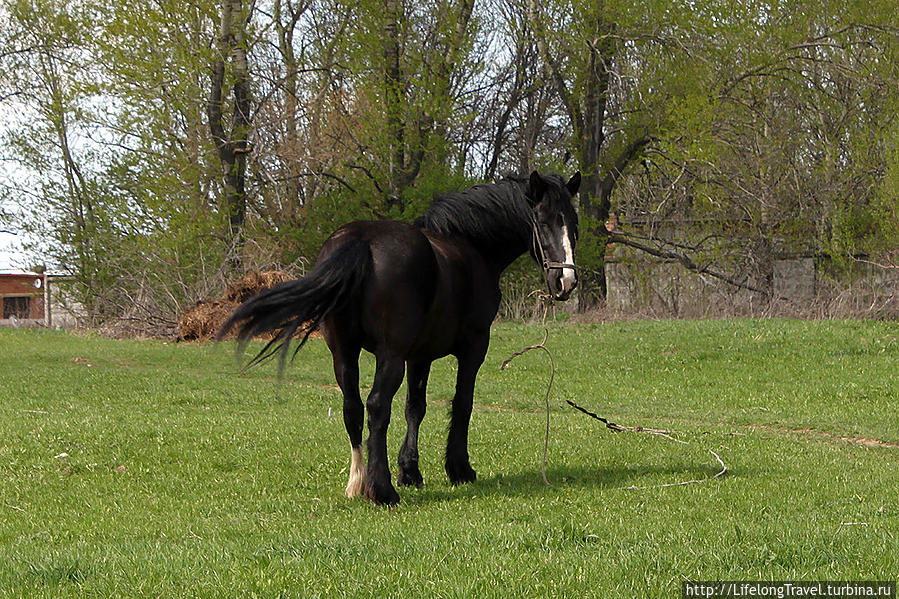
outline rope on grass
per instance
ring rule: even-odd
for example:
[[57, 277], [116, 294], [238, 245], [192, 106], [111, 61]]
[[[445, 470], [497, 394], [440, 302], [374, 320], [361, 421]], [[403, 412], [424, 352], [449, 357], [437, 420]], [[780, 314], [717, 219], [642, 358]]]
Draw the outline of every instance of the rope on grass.
[[545, 345], [548, 338], [548, 328], [544, 327], [544, 339], [538, 344], [529, 346], [520, 351], [514, 353], [502, 363], [499, 370], [505, 370], [515, 358], [520, 356], [532, 350], [539, 349], [543, 351], [548, 357], [550, 365], [550, 375], [546, 390], [544, 397], [544, 401], [546, 412], [544, 444], [542, 462], [542, 475], [544, 483], [548, 486], [553, 486], [549, 481], [546, 472], [547, 457], [550, 432], [550, 406], [549, 399], [555, 374], [555, 369], [554, 360], [552, 354]]
[[[532, 345], [514, 353], [501, 364], [500, 370], [506, 370], [514, 359], [532, 350], [542, 350], [549, 359], [550, 375], [544, 397], [544, 401], [546, 413], [544, 443], [542, 461], [542, 476], [544, 483], [548, 486], [553, 486], [548, 479], [546, 471], [549, 438], [550, 434], [550, 404], [549, 399], [555, 375], [555, 365], [552, 353], [545, 345], [548, 338], [548, 329], [545, 325], [546, 307], [544, 313], [544, 338], [540, 343]], [[641, 432], [663, 437], [674, 442], [682, 444], [689, 444], [689, 442], [673, 437], [671, 431], [640, 426], [630, 427], [620, 425], [584, 408], [571, 400], [565, 400], [571, 407], [605, 424], [606, 428], [618, 432]], [[697, 484], [720, 478], [728, 472], [728, 467], [717, 453], [710, 449], [706, 449], [721, 466], [721, 470], [711, 477], [657, 485], [620, 487], [625, 490], [644, 490], [656, 488], [664, 488]]]
[[546, 322], [552, 301], [552, 297], [546, 292], [541, 290], [535, 290], [529, 294], [529, 297], [535, 296], [543, 310], [541, 321], [544, 331], [544, 338], [540, 343], [529, 346], [513, 354], [501, 364], [500, 370], [506, 370], [514, 359], [530, 351], [538, 349], [542, 350], [549, 359], [550, 369], [550, 375], [544, 397], [545, 411], [546, 412], [544, 442], [542, 461], [542, 477], [545, 484], [550, 487], [554, 486], [549, 482], [546, 472], [549, 439], [550, 433], [550, 406], [549, 399], [555, 374], [555, 367], [553, 355], [545, 345], [548, 338], [548, 330]]
[[[689, 442], [673, 437], [671, 431], [660, 429], [647, 428], [642, 426], [630, 427], [619, 425], [588, 410], [570, 400], [566, 400], [566, 403], [577, 410], [605, 424], [607, 428], [617, 432], [642, 432], [663, 437], [675, 442], [682, 444], [689, 444]], [[628, 490], [644, 490], [656, 488], [663, 488], [688, 485], [701, 483], [719, 478], [727, 473], [728, 469], [726, 465], [719, 455], [711, 449], [706, 449], [716, 460], [721, 467], [721, 470], [711, 477], [658, 485], [621, 487], [621, 489]]]
[[623, 431], [632, 432], [644, 432], [665, 437], [675, 442], [683, 444], [688, 444], [688, 442], [672, 437], [670, 431], [660, 429], [646, 428], [641, 426], [631, 427], [627, 427], [611, 422], [604, 418], [584, 408], [569, 399], [565, 402], [577, 410], [605, 424], [607, 428], [619, 432]]
[[727, 473], [728, 469], [726, 465], [718, 454], [711, 449], [707, 449], [708, 452], [713, 455], [722, 469], [713, 476], [707, 478], [690, 480], [673, 483], [645, 486], [638, 486], [620, 487], [624, 490], [642, 490], [672, 487], [703, 483], [720, 477]]

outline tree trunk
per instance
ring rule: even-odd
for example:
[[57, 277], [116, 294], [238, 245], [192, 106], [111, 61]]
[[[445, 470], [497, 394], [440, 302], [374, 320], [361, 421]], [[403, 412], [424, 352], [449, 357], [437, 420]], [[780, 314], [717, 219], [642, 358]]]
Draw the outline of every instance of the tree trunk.
[[613, 64], [618, 50], [614, 36], [616, 25], [606, 19], [604, 0], [594, 0], [592, 7], [593, 15], [590, 21], [590, 31], [586, 32], [587, 46], [587, 71], [580, 97], [569, 88], [561, 69], [562, 61], [555, 58], [548, 49], [537, 0], [528, 0], [528, 17], [534, 29], [538, 48], [546, 66], [548, 79], [552, 81], [567, 112], [572, 126], [572, 135], [583, 180], [579, 195], [580, 214], [598, 223], [599, 230], [590, 231], [583, 241], [597, 243], [591, 263], [581, 269], [578, 289], [579, 309], [583, 311], [595, 308], [605, 300], [607, 288], [605, 272], [605, 249], [609, 241], [604, 225], [610, 214], [612, 194], [622, 173], [654, 137], [644, 136], [631, 140], [605, 171], [603, 164], [610, 164], [602, 155], [606, 148], [605, 130]]
[[[223, 190], [220, 207], [229, 220], [226, 234], [231, 246], [230, 266], [236, 270], [240, 269], [247, 201], [245, 186], [246, 160], [251, 147], [247, 140], [250, 122], [250, 102], [246, 31], [248, 16], [243, 13], [242, 0], [221, 0], [221, 17], [216, 59], [212, 67], [211, 88], [207, 108], [210, 131], [215, 142], [223, 173]], [[223, 119], [226, 78], [226, 68], [229, 64], [232, 96], [232, 117], [229, 132], [225, 127]]]
[[281, 167], [285, 181], [285, 190], [288, 206], [293, 210], [298, 210], [301, 203], [301, 188], [298, 162], [296, 155], [300, 137], [299, 133], [300, 127], [298, 118], [299, 66], [293, 47], [296, 27], [308, 4], [303, 4], [295, 8], [285, 0], [276, 0], [274, 7], [274, 24], [277, 29], [279, 50], [285, 71], [282, 87], [284, 95], [284, 118], [285, 136], [281, 143], [280, 155]]
[[[605, 189], [604, 182], [607, 178], [601, 175], [601, 154], [605, 140], [604, 127], [608, 100], [611, 62], [616, 50], [614, 41], [610, 35], [614, 29], [614, 24], [607, 23], [603, 17], [603, 0], [596, 0], [596, 13], [593, 23], [592, 42], [588, 43], [588, 75], [585, 85], [583, 115], [580, 125], [576, 129], [580, 137], [580, 152], [579, 161], [584, 182], [580, 194], [580, 213], [599, 222], [601, 227], [609, 217], [612, 188]], [[605, 236], [596, 235], [596, 241], [600, 247], [589, 270], [584, 270], [580, 278], [578, 295], [580, 312], [594, 309], [605, 301], [607, 290], [605, 271]]]
[[399, 24], [402, 18], [400, 0], [384, 0], [385, 21], [383, 46], [384, 60], [384, 75], [385, 109], [389, 142], [388, 189], [387, 206], [396, 205], [402, 208], [401, 192], [404, 187], [405, 172], [405, 130], [402, 112], [403, 102], [405, 98], [405, 89], [400, 68], [400, 53]]

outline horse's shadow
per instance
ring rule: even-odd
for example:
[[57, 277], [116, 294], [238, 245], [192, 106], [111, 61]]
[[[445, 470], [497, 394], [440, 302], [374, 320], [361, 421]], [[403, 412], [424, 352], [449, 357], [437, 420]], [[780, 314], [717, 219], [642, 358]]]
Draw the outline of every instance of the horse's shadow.
[[[679, 467], [675, 465], [634, 465], [618, 467], [597, 467], [579, 466], [549, 467], [546, 473], [550, 486], [545, 483], [540, 470], [527, 470], [514, 473], [503, 473], [479, 477], [475, 483], [453, 487], [438, 483], [427, 484], [419, 489], [402, 489], [403, 501], [414, 505], [445, 501], [454, 501], [487, 497], [520, 497], [537, 496], [557, 493], [567, 488], [606, 490], [616, 490], [649, 489], [691, 481], [709, 482], [721, 470], [711, 465], [701, 466], [692, 464]], [[734, 475], [729, 471], [728, 476]]]

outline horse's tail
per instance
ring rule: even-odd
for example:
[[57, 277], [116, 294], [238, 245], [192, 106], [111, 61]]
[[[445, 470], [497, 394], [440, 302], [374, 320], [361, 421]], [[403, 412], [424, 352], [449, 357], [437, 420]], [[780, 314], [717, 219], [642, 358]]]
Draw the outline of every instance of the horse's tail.
[[283, 371], [291, 339], [299, 331], [303, 334], [294, 354], [305, 344], [311, 334], [326, 317], [344, 307], [359, 295], [372, 266], [371, 252], [367, 241], [355, 238], [339, 246], [303, 278], [281, 284], [260, 293], [240, 305], [218, 332], [217, 339], [221, 340], [232, 328], [237, 328], [238, 348], [240, 353], [254, 336], [273, 331], [277, 331], [273, 339], [249, 362], [248, 367], [270, 358], [279, 352], [279, 372]]

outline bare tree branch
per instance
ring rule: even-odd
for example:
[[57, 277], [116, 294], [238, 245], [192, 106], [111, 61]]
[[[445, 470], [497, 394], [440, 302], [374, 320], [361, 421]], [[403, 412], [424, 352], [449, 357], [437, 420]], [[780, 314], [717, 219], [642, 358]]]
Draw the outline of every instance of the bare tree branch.
[[623, 149], [616, 159], [613, 165], [600, 184], [600, 188], [601, 214], [608, 215], [612, 193], [617, 183], [629, 164], [642, 152], [644, 148], [657, 139], [655, 136], [648, 135], [644, 135], [633, 140]]
[[[705, 274], [736, 287], [757, 293], [769, 297], [773, 296], [772, 292], [754, 286], [699, 264], [694, 261], [687, 255], [669, 250], [652, 247], [636, 241], [626, 235], [612, 231], [608, 231], [601, 227], [597, 233], [605, 235], [610, 243], [618, 243], [641, 251], [656, 257], [678, 262], [687, 269], [700, 274]], [[789, 298], [776, 298], [787, 300]]]

